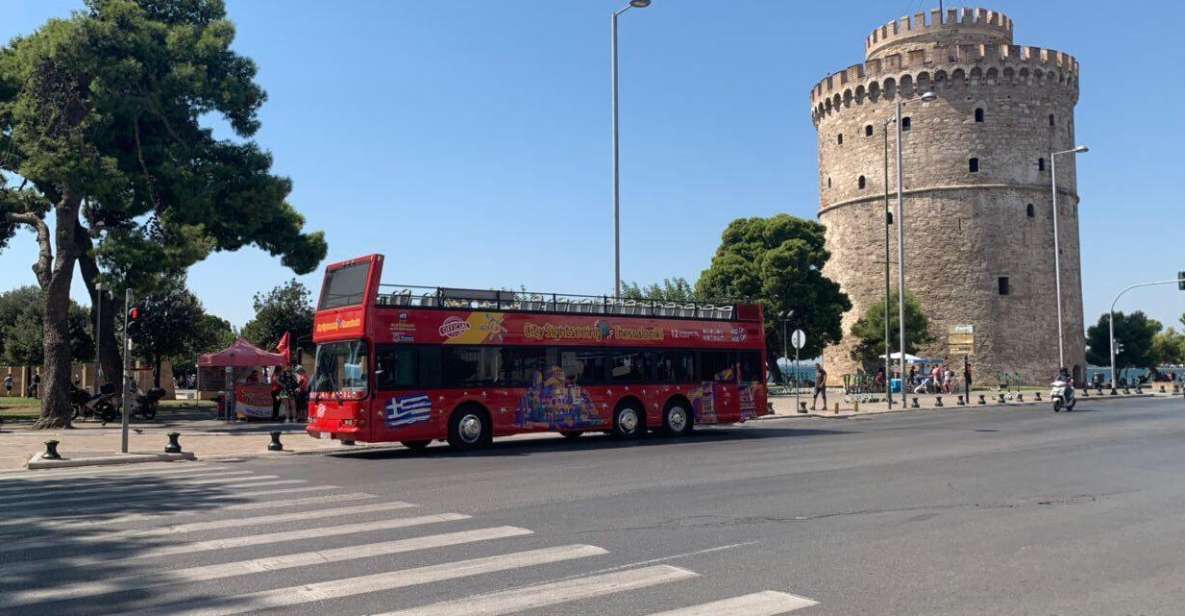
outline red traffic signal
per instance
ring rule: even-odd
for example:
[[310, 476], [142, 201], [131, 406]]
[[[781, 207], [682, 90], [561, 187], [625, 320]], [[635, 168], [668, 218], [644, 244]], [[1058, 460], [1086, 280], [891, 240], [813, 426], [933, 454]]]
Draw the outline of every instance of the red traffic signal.
[[139, 306], [133, 306], [129, 311], [128, 316], [128, 320], [134, 322], [138, 320], [141, 316], [141, 310]]

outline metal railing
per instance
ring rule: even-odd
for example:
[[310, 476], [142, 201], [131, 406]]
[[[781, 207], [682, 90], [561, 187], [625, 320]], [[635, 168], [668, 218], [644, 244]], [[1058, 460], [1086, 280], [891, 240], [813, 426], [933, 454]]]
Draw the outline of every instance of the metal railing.
[[376, 299], [377, 306], [424, 308], [539, 312], [657, 317], [731, 321], [737, 319], [736, 303], [680, 302], [630, 299], [605, 296], [590, 296], [520, 291], [482, 290], [382, 284]]

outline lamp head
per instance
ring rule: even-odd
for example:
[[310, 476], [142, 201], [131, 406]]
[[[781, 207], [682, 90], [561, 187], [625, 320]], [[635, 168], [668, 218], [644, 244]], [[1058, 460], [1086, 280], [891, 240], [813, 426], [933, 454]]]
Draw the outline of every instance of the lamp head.
[[629, 5], [634, 8], [645, 8], [651, 5], [651, 0], [630, 0]]
[[938, 96], [932, 91], [926, 91], [920, 96], [920, 100], [924, 102], [931, 102], [937, 100]]
[[1075, 153], [1085, 153], [1089, 151], [1089, 147], [1087, 146], [1082, 145], [1075, 147], [1072, 151]]

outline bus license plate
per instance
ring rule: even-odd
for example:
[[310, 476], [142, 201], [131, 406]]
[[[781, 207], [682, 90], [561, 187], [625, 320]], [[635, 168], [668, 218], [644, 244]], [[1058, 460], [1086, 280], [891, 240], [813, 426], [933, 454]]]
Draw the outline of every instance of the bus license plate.
[[331, 440], [332, 438], [332, 433], [328, 432], [321, 432], [318, 437], [322, 440]]

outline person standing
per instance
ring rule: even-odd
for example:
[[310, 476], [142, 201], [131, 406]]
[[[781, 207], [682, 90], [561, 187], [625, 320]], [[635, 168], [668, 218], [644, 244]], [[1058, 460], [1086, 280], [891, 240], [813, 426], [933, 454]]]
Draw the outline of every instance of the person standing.
[[8, 373], [5, 377], [3, 382], [6, 396], [11, 398], [14, 382], [11, 373]]
[[284, 372], [282, 367], [277, 367], [273, 369], [270, 381], [270, 391], [272, 403], [272, 412], [271, 419], [273, 422], [279, 420], [279, 409], [281, 402], [281, 393], [283, 389], [281, 382]]
[[972, 374], [971, 365], [968, 359], [965, 356], [964, 363], [964, 384], [966, 400], [969, 405], [970, 403], [970, 393], [972, 385]]
[[821, 393], [825, 410], [827, 406], [827, 394], [826, 390], [827, 378], [827, 373], [819, 362], [815, 364], [816, 378], [812, 401], [812, 410], [816, 410], [816, 402]]
[[31, 383], [29, 389], [29, 393], [30, 397], [35, 398], [39, 398], [39, 389], [41, 378], [39, 373], [35, 373], [32, 378]]

